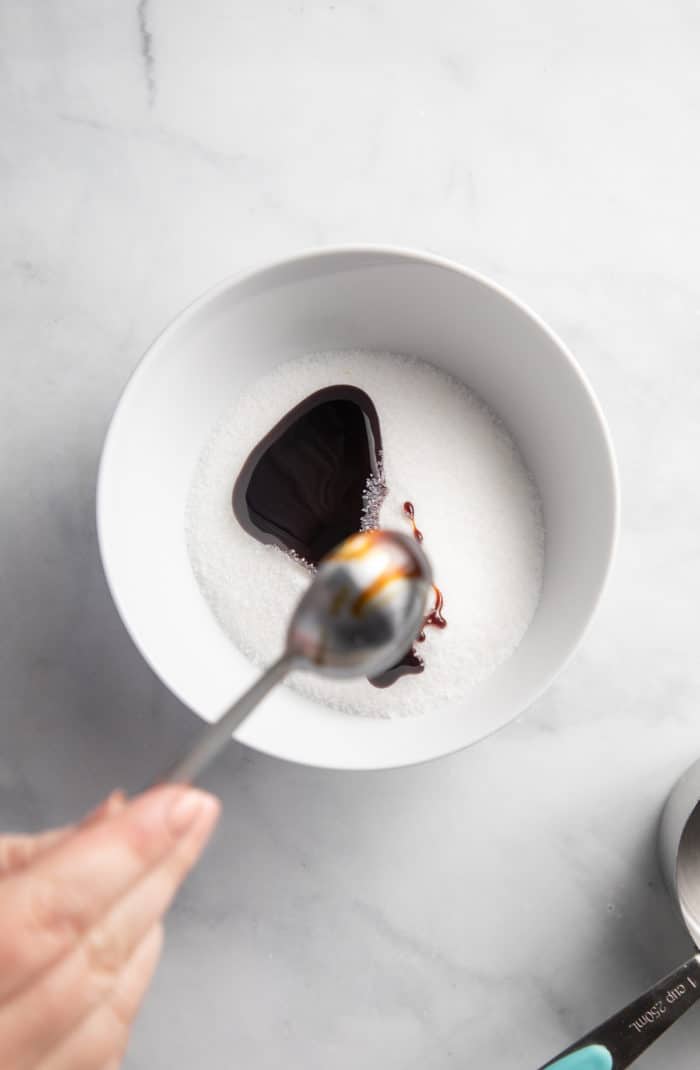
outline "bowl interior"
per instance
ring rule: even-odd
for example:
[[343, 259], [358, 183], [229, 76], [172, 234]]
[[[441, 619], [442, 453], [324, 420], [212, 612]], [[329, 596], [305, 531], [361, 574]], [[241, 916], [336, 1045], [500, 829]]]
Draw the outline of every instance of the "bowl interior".
[[196, 461], [215, 424], [248, 382], [284, 360], [310, 351], [360, 348], [419, 356], [446, 369], [478, 393], [507, 424], [535, 477], [543, 499], [546, 530], [545, 576], [541, 604], [518, 650], [488, 680], [459, 701], [420, 718], [384, 721], [348, 716], [316, 704], [284, 687], [275, 692], [237, 734], [241, 741], [270, 754], [305, 763], [336, 768], [379, 768], [408, 764], [454, 751], [487, 735], [518, 714], [547, 685], [577, 644], [598, 600], [608, 569], [615, 537], [617, 504], [614, 462], [601, 413], [579, 370], [555, 337], [540, 322], [500, 290], [450, 264], [413, 254], [376, 250], [345, 250], [312, 254], [223, 285], [184, 312], [152, 346], [126, 388], [111, 425], [103, 455], [98, 494], [98, 532], [108, 582], [125, 623], [137, 645], [165, 684], [202, 717], [214, 720], [256, 673], [225, 636], [203, 599], [190, 568], [184, 533], [185, 504]]

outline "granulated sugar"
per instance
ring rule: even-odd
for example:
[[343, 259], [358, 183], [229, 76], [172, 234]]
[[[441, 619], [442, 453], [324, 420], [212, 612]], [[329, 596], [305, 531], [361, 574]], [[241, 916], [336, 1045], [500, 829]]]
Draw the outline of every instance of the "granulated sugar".
[[388, 492], [381, 506], [381, 526], [408, 532], [411, 528], [401, 509], [407, 499], [413, 503], [436, 580], [445, 597], [446, 630], [429, 629], [420, 651], [425, 660], [424, 674], [404, 677], [383, 691], [364, 681], [331, 681], [309, 674], [295, 673], [289, 684], [309, 696], [349, 713], [385, 717], [424, 713], [464, 694], [491, 674], [516, 649], [537, 607], [542, 583], [544, 544], [541, 506], [537, 490], [509, 434], [487, 407], [458, 381], [424, 361], [387, 354], [342, 352], [307, 356], [280, 365], [241, 396], [214, 433], [199, 462], [189, 496], [186, 522], [190, 560], [203, 594], [228, 636], [249, 659], [263, 667], [283, 649], [287, 622], [310, 577], [306, 569], [278, 547], [264, 545], [241, 528], [232, 511], [232, 487], [250, 451], [291, 408], [322, 387], [346, 383], [364, 390], [375, 404], [381, 425], [384, 473]]

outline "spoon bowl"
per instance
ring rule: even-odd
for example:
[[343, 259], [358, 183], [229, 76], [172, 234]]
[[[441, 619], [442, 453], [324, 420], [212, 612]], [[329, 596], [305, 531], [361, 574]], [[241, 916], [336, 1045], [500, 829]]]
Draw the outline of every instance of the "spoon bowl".
[[414, 540], [403, 534], [380, 530], [360, 533], [347, 539], [324, 559], [313, 581], [297, 606], [288, 630], [288, 652], [302, 659], [321, 674], [338, 677], [376, 676], [392, 667], [407, 651], [420, 630], [426, 613], [426, 602], [432, 582], [431, 568], [423, 552]]

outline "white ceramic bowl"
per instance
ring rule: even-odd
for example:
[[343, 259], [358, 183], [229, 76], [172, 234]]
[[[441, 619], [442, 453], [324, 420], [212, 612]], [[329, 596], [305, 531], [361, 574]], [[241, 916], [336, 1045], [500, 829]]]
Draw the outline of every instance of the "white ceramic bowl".
[[510, 721], [542, 692], [575, 649], [599, 599], [609, 569], [617, 527], [617, 482], [612, 448], [600, 407], [570, 353], [539, 319], [497, 286], [459, 266], [427, 255], [382, 248], [347, 248], [314, 252], [222, 283], [181, 313], [149, 349], [125, 389], [106, 437], [98, 484], [98, 535], [106, 577], [130, 636], [163, 682], [187, 705], [206, 720], [214, 720], [256, 674], [223, 633], [202, 596], [190, 568], [184, 534], [185, 503], [195, 464], [215, 424], [243, 387], [281, 361], [311, 351], [362, 348], [421, 356], [463, 380], [501, 416], [519, 445], [543, 496], [546, 530], [546, 565], [541, 604], [518, 650], [488, 680], [461, 700], [421, 717], [389, 721], [354, 717], [323, 707], [286, 688], [279, 688], [238, 732], [239, 740], [264, 752], [299, 762], [333, 768], [371, 769], [402, 766], [443, 755], [472, 744]]

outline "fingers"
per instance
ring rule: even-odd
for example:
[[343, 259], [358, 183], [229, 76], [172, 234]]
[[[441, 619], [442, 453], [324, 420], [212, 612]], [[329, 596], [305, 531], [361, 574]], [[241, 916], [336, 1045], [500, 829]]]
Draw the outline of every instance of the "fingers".
[[116, 1070], [124, 1055], [130, 1029], [156, 968], [161, 953], [163, 937], [162, 925], [158, 923], [150, 928], [136, 948], [124, 968], [108, 999], [87, 1017], [38, 1065], [37, 1070]]
[[73, 830], [72, 825], [53, 829], [37, 835], [10, 835], [0, 836], [0, 878], [19, 870], [30, 864], [45, 850], [61, 840]]
[[21, 992], [0, 1008], [0, 1066], [13, 1065], [12, 1053], [23, 1052], [31, 1067], [99, 1005], [110, 997], [126, 964], [149, 930], [158, 922], [169, 905], [179, 885], [200, 854], [209, 838], [219, 814], [219, 803], [211, 797], [203, 796], [196, 821], [175, 842], [170, 851], [136, 883], [84, 935], [74, 948], [41, 974]]
[[[29, 865], [48, 849], [53, 847], [75, 831], [76, 826], [70, 825], [53, 829], [34, 835], [12, 835], [0, 836], [0, 879]], [[122, 792], [115, 791], [80, 822], [80, 827], [102, 820], [115, 814], [127, 804]]]
[[173, 785], [154, 789], [139, 797], [108, 820], [88, 823], [38, 856], [30, 867], [6, 877], [0, 887], [0, 1000], [18, 991], [36, 974], [70, 951], [97, 920], [174, 846], [204, 811], [218, 810], [218, 804], [211, 796], [191, 788]]

